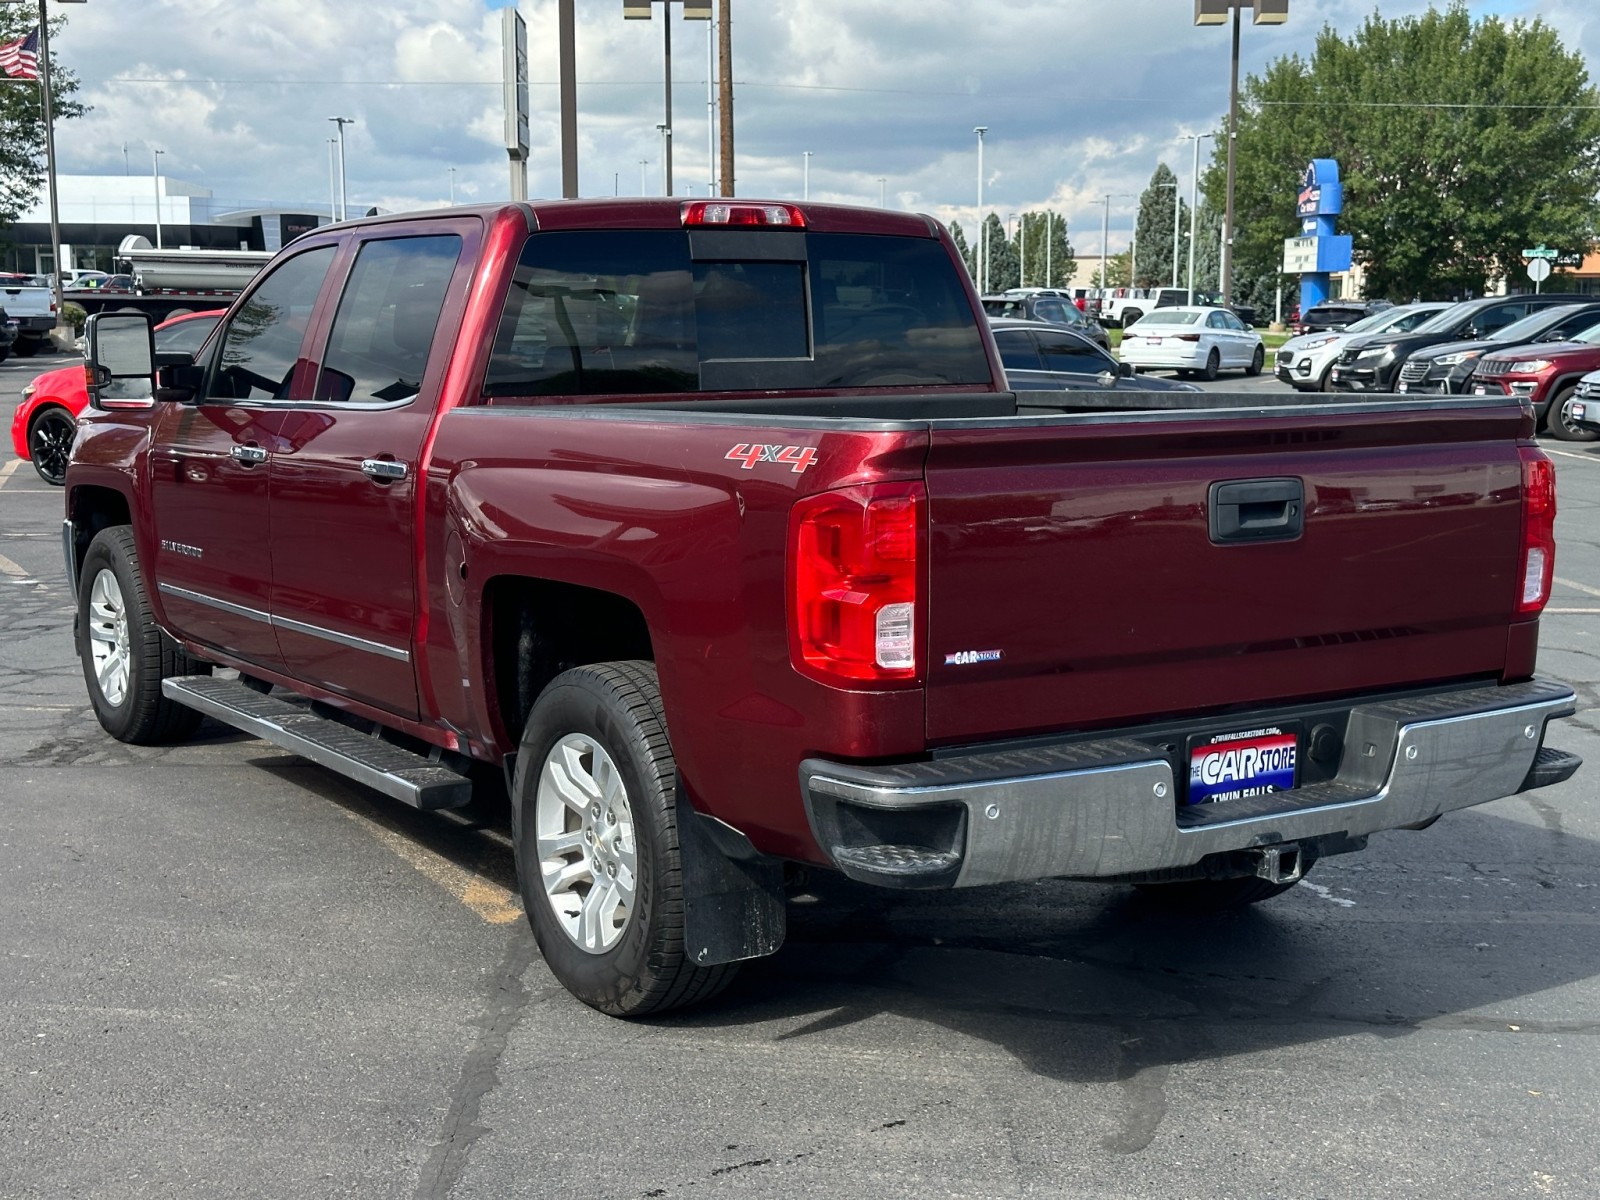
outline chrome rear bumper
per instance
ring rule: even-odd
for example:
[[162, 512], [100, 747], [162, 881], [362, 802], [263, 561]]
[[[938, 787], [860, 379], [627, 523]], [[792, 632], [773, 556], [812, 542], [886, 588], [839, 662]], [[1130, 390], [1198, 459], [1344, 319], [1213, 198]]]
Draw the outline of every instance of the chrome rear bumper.
[[[956, 887], [1051, 877], [1121, 877], [1193, 867], [1211, 855], [1325, 839], [1357, 839], [1376, 831], [1422, 825], [1445, 812], [1475, 805], [1569, 777], [1580, 763], [1575, 756], [1541, 751], [1546, 722], [1575, 712], [1574, 691], [1560, 683], [1535, 682], [1357, 704], [1350, 710], [1337, 777], [1311, 786], [1231, 802], [1178, 807], [1172, 758], [1138, 736], [972, 755], [889, 767], [858, 767], [813, 759], [801, 764], [801, 784], [817, 843], [843, 872], [863, 881], [910, 887]], [[914, 833], [896, 841], [897, 816]]]

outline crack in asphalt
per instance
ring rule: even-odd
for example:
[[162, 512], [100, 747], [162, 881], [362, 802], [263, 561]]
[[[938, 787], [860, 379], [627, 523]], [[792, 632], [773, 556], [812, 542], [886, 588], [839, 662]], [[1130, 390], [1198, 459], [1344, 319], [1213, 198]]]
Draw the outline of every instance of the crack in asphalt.
[[482, 1032], [463, 1063], [438, 1140], [421, 1172], [415, 1195], [416, 1200], [444, 1200], [464, 1174], [475, 1142], [491, 1129], [479, 1123], [483, 1100], [500, 1085], [499, 1067], [512, 1031], [530, 1008], [566, 991], [559, 985], [548, 987], [531, 996], [522, 979], [526, 970], [539, 955], [530, 930], [518, 926], [491, 980], [486, 1006], [475, 1022]]

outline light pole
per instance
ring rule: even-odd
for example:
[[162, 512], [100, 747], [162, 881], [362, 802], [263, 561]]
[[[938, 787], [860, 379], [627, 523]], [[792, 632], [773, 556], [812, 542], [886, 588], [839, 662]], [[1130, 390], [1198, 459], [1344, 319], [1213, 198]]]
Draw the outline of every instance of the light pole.
[[809, 199], [809, 171], [810, 161], [814, 152], [807, 150], [803, 152], [803, 199]]
[[1214, 134], [1207, 134], [1181, 135], [1191, 141], [1193, 146], [1193, 172], [1191, 184], [1191, 202], [1187, 289], [1187, 303], [1192, 306], [1194, 302], [1195, 247], [1196, 243], [1199, 157], [1198, 144], [1201, 139], [1214, 138]]
[[456, 202], [455, 183], [456, 171], [458, 170], [453, 166], [448, 167], [450, 205], [454, 206]]
[[988, 127], [978, 125], [973, 131], [977, 135], [978, 165], [977, 206], [978, 213], [977, 246], [975, 253], [975, 282], [981, 295], [987, 293], [987, 254], [985, 253], [986, 227], [983, 209], [984, 168], [983, 168], [985, 135]]
[[336, 158], [337, 144], [336, 139], [327, 137], [329, 169], [330, 199], [330, 223], [338, 221], [337, 168]]
[[878, 177], [878, 181], [880, 185], [880, 208], [886, 207], [886, 177]]
[[639, 195], [644, 197], [647, 193], [646, 170], [648, 163], [647, 159], [639, 159], [640, 175], [640, 182]]
[[673, 2], [682, 3], [684, 19], [710, 21], [712, 17], [712, 0], [623, 0], [624, 19], [652, 19], [654, 4], [659, 3], [665, 7], [663, 26], [664, 32], [664, 124], [658, 128], [663, 128], [663, 164], [666, 196], [673, 193], [672, 141], [671, 6]]
[[1194, 23], [1202, 27], [1225, 24], [1232, 13], [1232, 50], [1230, 64], [1230, 77], [1226, 194], [1219, 278], [1223, 305], [1231, 305], [1232, 255], [1234, 236], [1234, 196], [1235, 154], [1237, 135], [1238, 81], [1241, 21], [1240, 9], [1251, 8], [1255, 25], [1278, 25], [1287, 22], [1289, 0], [1196, 0]]
[[337, 125], [339, 179], [339, 220], [344, 220], [348, 218], [346, 168], [344, 130], [345, 124], [354, 124], [356, 119], [344, 117], [329, 117], [330, 121]]
[[159, 171], [159, 158], [165, 153], [161, 149], [153, 149], [153, 178], [155, 209], [155, 245], [157, 249], [162, 249], [161, 193]]

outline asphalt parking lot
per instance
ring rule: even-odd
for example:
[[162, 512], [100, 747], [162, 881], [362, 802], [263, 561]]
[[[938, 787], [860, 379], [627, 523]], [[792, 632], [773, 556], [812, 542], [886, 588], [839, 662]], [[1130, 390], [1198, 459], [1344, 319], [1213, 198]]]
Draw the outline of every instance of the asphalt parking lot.
[[[830, 882], [792, 907], [790, 942], [706, 1009], [638, 1024], [606, 1019], [571, 1000], [544, 968], [519, 910], [504, 819], [419, 814], [219, 725], [178, 748], [133, 748], [107, 739], [91, 716], [73, 655], [58, 533], [62, 497], [9, 452], [0, 451], [0, 1045], [0, 1197], [66, 1197], [1140, 1197], [1590, 1197], [1600, 1176], [1600, 660], [1600, 449], [1551, 442], [1560, 488], [1558, 583], [1543, 625], [1541, 671], [1577, 687], [1581, 711], [1550, 739], [1592, 764], [1567, 784], [1449, 816], [1427, 832], [1377, 835], [1367, 853], [1327, 860], [1293, 892], [1243, 915], [1184, 918], [1144, 908], [1130, 891], [1054, 881], [950, 894], [887, 895]], [[73, 361], [60, 356], [0, 363], [0, 417], [8, 427], [21, 388], [35, 372]], [[1288, 394], [1268, 376], [1242, 386]]]

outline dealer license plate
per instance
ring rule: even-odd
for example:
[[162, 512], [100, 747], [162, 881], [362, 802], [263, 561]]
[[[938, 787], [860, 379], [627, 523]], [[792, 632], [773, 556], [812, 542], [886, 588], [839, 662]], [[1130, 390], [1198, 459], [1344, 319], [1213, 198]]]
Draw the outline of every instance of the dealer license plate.
[[1340, 368], [1334, 367], [1331, 373], [1331, 377], [1332, 381], [1337, 382], [1341, 379], [1342, 372]]
[[1280, 724], [1240, 731], [1195, 735], [1188, 742], [1189, 768], [1188, 804], [1216, 803], [1246, 798], [1294, 788], [1297, 784], [1300, 730], [1295, 724]]
[[1409, 389], [1409, 384], [1403, 381], [1398, 384], [1396, 390], [1399, 393], [1407, 393]]
[[1585, 403], [1575, 401], [1570, 403], [1568, 415], [1571, 420], [1582, 420], [1586, 419], [1586, 410]]
[[1474, 388], [1474, 395], [1483, 396], [1488, 394], [1487, 388], [1483, 385], [1476, 385]]

